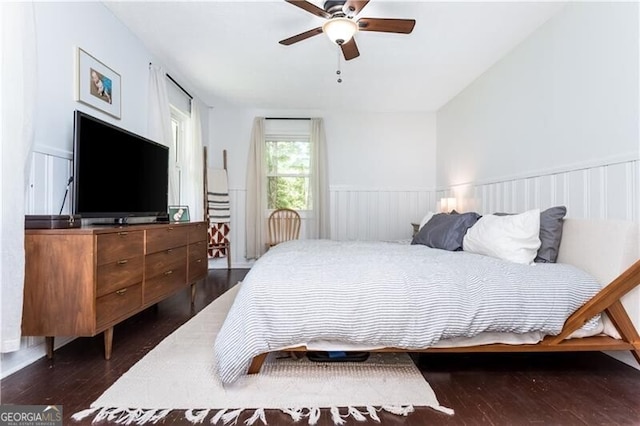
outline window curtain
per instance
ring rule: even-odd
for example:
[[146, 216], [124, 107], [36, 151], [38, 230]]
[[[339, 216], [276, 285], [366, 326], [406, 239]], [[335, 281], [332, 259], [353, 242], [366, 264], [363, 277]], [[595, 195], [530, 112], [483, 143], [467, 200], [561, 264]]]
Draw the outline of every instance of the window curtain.
[[0, 6], [0, 101], [1, 105], [0, 126], [1, 141], [0, 150], [1, 163], [0, 182], [2, 205], [0, 212], [0, 310], [0, 352], [5, 353], [20, 350], [25, 257], [24, 246], [24, 221], [26, 193], [28, 185], [33, 144], [37, 75], [36, 39], [34, 15], [34, 6], [32, 2], [2, 2]]
[[189, 206], [191, 220], [204, 220], [204, 214], [203, 153], [201, 111], [200, 107], [196, 101], [192, 100], [189, 130], [186, 143], [183, 146], [183, 166], [182, 171], [184, 183], [183, 186], [183, 204]]
[[265, 134], [264, 129], [265, 121], [265, 117], [255, 117], [251, 134], [246, 181], [247, 190], [246, 197], [246, 250], [245, 257], [248, 259], [257, 259], [266, 251], [267, 239], [267, 228], [265, 218], [265, 213], [267, 204], [266, 199], [266, 165], [264, 140]]
[[175, 160], [176, 156], [172, 133], [170, 105], [167, 90], [165, 73], [162, 67], [151, 64], [149, 67], [150, 74], [149, 79], [149, 94], [148, 137], [153, 140], [169, 147], [170, 148], [169, 155], [170, 159], [169, 170], [169, 190], [168, 199], [169, 205], [179, 205], [179, 179], [177, 170], [175, 166]]
[[313, 214], [313, 218], [309, 223], [311, 234], [314, 238], [326, 239], [330, 238], [330, 231], [328, 170], [327, 151], [323, 119], [321, 118], [311, 118], [310, 140], [312, 145], [311, 172], [312, 177], [311, 186], [311, 190]]

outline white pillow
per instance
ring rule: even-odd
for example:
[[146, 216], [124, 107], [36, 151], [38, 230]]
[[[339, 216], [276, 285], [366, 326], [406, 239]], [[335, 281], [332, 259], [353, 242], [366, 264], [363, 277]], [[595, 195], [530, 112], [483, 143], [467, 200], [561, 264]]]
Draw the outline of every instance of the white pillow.
[[463, 240], [463, 250], [469, 252], [490, 256], [521, 264], [532, 264], [536, 256], [541, 243], [539, 238], [540, 218], [540, 209], [534, 209], [521, 214], [504, 216], [486, 215], [480, 218], [467, 232]]
[[436, 214], [433, 212], [429, 211], [422, 219], [420, 222], [418, 230], [419, 228], [419, 230]]

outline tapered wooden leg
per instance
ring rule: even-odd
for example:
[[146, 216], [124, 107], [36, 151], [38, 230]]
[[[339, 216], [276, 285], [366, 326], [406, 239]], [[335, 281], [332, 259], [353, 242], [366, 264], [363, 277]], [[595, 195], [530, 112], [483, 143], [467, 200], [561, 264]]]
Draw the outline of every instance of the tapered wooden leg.
[[54, 347], [54, 337], [52, 336], [46, 336], [45, 338], [46, 350], [46, 354], [48, 359], [53, 359]]
[[110, 327], [104, 331], [104, 340], [105, 352], [104, 356], [106, 360], [110, 360], [112, 352], [113, 332], [113, 327]]
[[191, 286], [191, 303], [192, 307], [195, 303], [196, 291], [196, 283], [192, 283]]
[[230, 243], [227, 243], [227, 256], [228, 270], [232, 269], [231, 268], [231, 258], [230, 253], [231, 255]]
[[253, 358], [253, 359], [249, 368], [248, 373], [249, 374], [255, 374], [259, 373], [260, 370], [268, 354], [269, 353], [264, 353]]

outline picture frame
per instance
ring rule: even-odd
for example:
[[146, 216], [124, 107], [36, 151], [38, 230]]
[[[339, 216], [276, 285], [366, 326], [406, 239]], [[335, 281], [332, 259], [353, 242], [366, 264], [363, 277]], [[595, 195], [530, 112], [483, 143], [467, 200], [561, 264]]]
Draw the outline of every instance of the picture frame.
[[168, 206], [169, 214], [169, 221], [174, 223], [185, 222], [190, 222], [189, 207], [187, 206]]
[[76, 85], [75, 96], [76, 100], [101, 111], [118, 119], [121, 119], [121, 76], [115, 71], [78, 46], [76, 57]]

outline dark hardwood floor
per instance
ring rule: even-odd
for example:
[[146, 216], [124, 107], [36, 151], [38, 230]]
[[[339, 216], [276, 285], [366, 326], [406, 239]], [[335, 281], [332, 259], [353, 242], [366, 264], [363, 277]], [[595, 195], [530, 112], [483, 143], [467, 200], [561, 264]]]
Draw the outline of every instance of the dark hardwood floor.
[[[455, 415], [449, 416], [428, 408], [420, 408], [406, 418], [380, 412], [381, 424], [389, 425], [640, 425], [640, 372], [601, 353], [559, 353], [555, 354], [427, 354], [414, 356], [416, 363], [434, 390], [441, 404], [455, 410]], [[207, 279], [197, 284], [197, 295], [194, 309], [190, 308], [188, 290], [183, 291], [115, 327], [112, 359], [104, 361], [102, 336], [77, 339], [57, 350], [53, 361], [43, 358], [1, 381], [1, 404], [63, 404], [65, 424], [78, 425], [91, 423], [90, 419], [77, 423], [70, 419], [71, 414], [86, 408], [121, 375], [168, 335], [245, 276], [247, 270], [211, 270]], [[277, 411], [267, 411], [269, 425], [293, 424], [290, 417]], [[171, 413], [161, 424], [191, 424], [178, 413]], [[333, 426], [328, 413], [323, 412], [318, 425]], [[347, 425], [378, 424], [374, 422], [358, 422], [349, 418]], [[237, 423], [242, 424], [249, 415], [244, 413]]]

